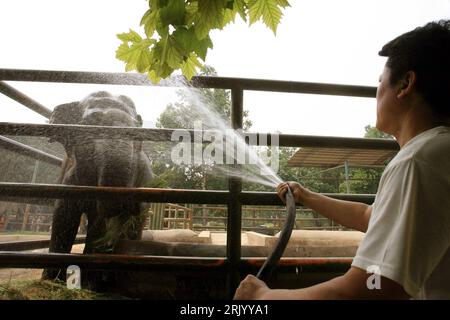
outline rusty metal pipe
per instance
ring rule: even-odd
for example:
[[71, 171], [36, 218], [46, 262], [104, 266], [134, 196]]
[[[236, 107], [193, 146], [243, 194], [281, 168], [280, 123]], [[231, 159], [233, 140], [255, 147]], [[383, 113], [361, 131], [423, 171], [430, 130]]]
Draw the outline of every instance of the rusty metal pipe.
[[[229, 266], [226, 258], [201, 257], [151, 256], [136, 256], [112, 254], [72, 254], [50, 253], [28, 253], [20, 252], [0, 251], [0, 266], [7, 268], [65, 268], [71, 265], [77, 265], [81, 268], [89, 269], [151, 271], [154, 270], [166, 271], [227, 269]], [[282, 268], [301, 267], [307, 269], [312, 269], [344, 271], [349, 268], [353, 258], [301, 258], [284, 258], [280, 260], [279, 265]], [[265, 258], [241, 258], [240, 263], [240, 268], [249, 268], [260, 267], [264, 262]]]
[[[130, 199], [143, 202], [164, 202], [210, 204], [228, 204], [230, 200], [230, 195], [228, 191], [208, 190], [172, 189], [146, 188], [99, 187], [87, 186], [79, 186], [51, 184], [12, 183], [0, 182], [0, 195], [12, 201], [13, 197], [18, 198], [24, 197], [37, 198], [51, 198], [60, 199], [64, 198], [79, 199], [108, 199], [115, 198]], [[239, 198], [242, 205], [284, 205], [275, 192], [256, 192], [244, 191], [240, 193]], [[324, 193], [324, 195], [341, 200], [355, 201], [372, 204], [374, 200], [374, 195], [366, 194], [357, 195], [349, 194], [342, 194]]]
[[[166, 141], [179, 142], [171, 140], [173, 131], [181, 129], [134, 128], [126, 127], [113, 127], [97, 126], [42, 124], [6, 123], [0, 121], [0, 135], [41, 136], [66, 135], [81, 136], [93, 136], [97, 138], [102, 138], [159, 141]], [[279, 134], [279, 147], [314, 147], [319, 145], [323, 148], [355, 148], [393, 150], [399, 150], [398, 142], [389, 139], [353, 138], [321, 136], [297, 135]], [[264, 135], [267, 139], [267, 145], [271, 145], [271, 133], [243, 133], [252, 146], [254, 140], [258, 144], [260, 136]], [[194, 141], [195, 130], [184, 130], [191, 135], [191, 141]]]
[[60, 158], [35, 148], [16, 141], [12, 139], [6, 137], [0, 136], [0, 148], [1, 148], [21, 154], [35, 159], [41, 161], [58, 166], [61, 166], [63, 160]]
[[16, 101], [32, 110], [46, 118], [49, 119], [52, 111], [44, 106], [13, 87], [6, 83], [0, 80], [0, 93], [1, 93]]
[[[239, 88], [243, 90], [260, 91], [271, 91], [293, 93], [328, 95], [349, 96], [372, 98], [376, 96], [376, 87], [320, 83], [284, 81], [260, 79], [197, 76], [192, 78], [190, 85], [196, 87], [222, 89], [228, 89]], [[83, 72], [73, 71], [59, 71], [37, 70], [13, 69], [0, 69], [0, 80], [21, 81], [47, 82], [68, 83], [86, 83], [103, 84], [157, 86], [173, 87], [180, 86], [182, 82], [174, 81], [162, 81], [157, 84], [153, 84], [144, 74], [132, 73]]]
[[[0, 251], [22, 251], [33, 250], [37, 249], [48, 248], [50, 243], [50, 239], [45, 239], [47, 240], [30, 240], [24, 241], [4, 242], [0, 242]], [[76, 237], [75, 241], [74, 239], [74, 244], [78, 244], [85, 243], [86, 237], [84, 236], [80, 236], [82, 237]]]
[[196, 269], [224, 268], [227, 260], [219, 258], [198, 258], [147, 256], [136, 256], [112, 254], [74, 254], [52, 253], [28, 253], [5, 251], [0, 251], [0, 263], [1, 267], [21, 268], [66, 268], [70, 265], [76, 265], [81, 268], [107, 270], [133, 270], [140, 271], [159, 270], [164, 271], [173, 270]]

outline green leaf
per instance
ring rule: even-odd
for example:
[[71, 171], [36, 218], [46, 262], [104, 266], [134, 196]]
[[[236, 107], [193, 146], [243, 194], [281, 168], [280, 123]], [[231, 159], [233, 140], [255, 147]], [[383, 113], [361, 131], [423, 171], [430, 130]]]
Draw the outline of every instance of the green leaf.
[[162, 79], [156, 75], [156, 71], [155, 70], [151, 70], [147, 73], [147, 77], [151, 80], [151, 82], [155, 84], [159, 82]]
[[[162, 78], [166, 78], [170, 76], [173, 73], [174, 69], [173, 69], [166, 64], [161, 64], [163, 65], [158, 66], [158, 68], [156, 68], [157, 72], [157, 75], [161, 77]], [[179, 69], [179, 66], [176, 68]]]
[[193, 51], [193, 49], [196, 45], [197, 39], [195, 35], [195, 32], [193, 28], [188, 29], [184, 27], [178, 27], [172, 34], [172, 35], [177, 42], [181, 45], [185, 52], [186, 51]]
[[252, 0], [248, 2], [249, 10], [250, 24], [252, 24], [259, 20], [262, 17], [263, 22], [276, 34], [276, 30], [279, 23], [281, 19], [282, 14], [281, 10], [277, 5], [277, 0]]
[[166, 37], [169, 35], [169, 25], [163, 25], [162, 23], [158, 23], [160, 24], [157, 24], [156, 30], [161, 38]]
[[156, 41], [152, 39], [146, 39], [134, 43], [130, 46], [127, 42], [122, 43], [119, 47], [116, 52], [116, 58], [127, 63], [125, 67], [126, 71], [134, 70], [135, 69], [139, 72], [145, 72], [151, 64], [152, 58], [151, 52], [149, 51], [149, 47]]
[[130, 29], [131, 30], [127, 33], [125, 33], [117, 34], [117, 37], [121, 40], [125, 42], [137, 42], [142, 40], [141, 36], [136, 32]]
[[[157, 10], [161, 8], [160, 2], [162, 1], [159, 0], [149, 0], [149, 5], [150, 9], [155, 10]], [[163, 6], [165, 5], [164, 3]]]
[[233, 10], [237, 12], [245, 22], [247, 21], [247, 17], [246, 10], [245, 8], [246, 4], [244, 0], [235, 0], [233, 6]]
[[142, 17], [140, 22], [140, 26], [145, 25], [146, 20], [147, 20], [152, 13], [156, 11], [150, 9], [146, 11]]
[[183, 75], [189, 80], [194, 76], [197, 74], [197, 68], [200, 68], [201, 66], [200, 62], [198, 60], [196, 55], [192, 53], [191, 53], [184, 63], [183, 64], [181, 68], [182, 72]]
[[208, 36], [199, 41], [197, 46], [194, 48], [194, 52], [204, 61], [206, 60], [207, 51], [210, 47], [211, 49], [213, 48], [213, 44], [210, 37]]
[[139, 54], [137, 58], [136, 66], [136, 70], [141, 73], [143, 73], [147, 71], [150, 67], [152, 63], [152, 54], [148, 49], [142, 49]]
[[[179, 43], [171, 36], [167, 36], [161, 39], [154, 47], [154, 56], [156, 61], [159, 66], [166, 65], [173, 69], [178, 69], [181, 65], [183, 61], [183, 50]], [[158, 73], [157, 71], [157, 75], [161, 75]]]
[[227, 9], [224, 12], [223, 24], [226, 25], [232, 22], [234, 22], [237, 12], [233, 10]]
[[195, 31], [198, 39], [200, 40], [206, 37], [211, 29], [219, 28], [220, 30], [223, 26], [224, 17], [225, 1], [223, 0], [200, 0], [198, 3], [198, 15], [195, 21]]
[[191, 26], [198, 17], [198, 2], [196, 1], [191, 1], [193, 2], [189, 2], [186, 7], [185, 24], [187, 26]]
[[154, 32], [159, 24], [161, 23], [159, 16], [159, 11], [155, 10], [148, 10], [144, 15], [141, 20], [141, 21], [140, 25], [144, 25], [144, 30], [147, 37], [152, 37]]
[[181, 47], [175, 39], [171, 36], [170, 38], [169, 36], [166, 46], [166, 52], [165, 61], [169, 67], [173, 68], [174, 69], [178, 69], [182, 63], [183, 59], [183, 51]]
[[160, 10], [160, 16], [161, 22], [165, 25], [180, 25], [184, 24], [186, 11], [185, 4], [185, 0], [170, 0], [167, 6], [166, 6]]
[[198, 56], [204, 60], [206, 59], [207, 50], [213, 46], [212, 42], [209, 36], [207, 36], [201, 40], [198, 40], [194, 28], [187, 29], [183, 27], [180, 27], [175, 30], [172, 35], [177, 42], [182, 48], [185, 53], [184, 56], [188, 56], [188, 53], [195, 52]]
[[211, 25], [211, 28], [218, 27], [222, 25], [223, 20], [222, 15], [223, 17], [223, 12], [225, 8], [225, 0], [200, 0], [198, 3], [198, 11], [202, 18], [206, 20], [209, 25]]
[[288, 7], [290, 7], [290, 5], [288, 1], [286, 0], [277, 0], [278, 7], [279, 6], [283, 8]]
[[116, 58], [122, 61], [127, 62], [129, 58], [129, 45], [126, 43], [122, 43], [118, 48], [116, 51]]

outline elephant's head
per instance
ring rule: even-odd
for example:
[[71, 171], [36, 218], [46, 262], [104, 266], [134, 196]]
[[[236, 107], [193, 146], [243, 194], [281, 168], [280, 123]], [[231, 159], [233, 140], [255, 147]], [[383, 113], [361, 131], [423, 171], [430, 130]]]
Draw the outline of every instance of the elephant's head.
[[[141, 116], [137, 114], [133, 101], [129, 97], [122, 95], [115, 96], [105, 91], [101, 91], [90, 94], [82, 100], [63, 104], [56, 106], [53, 111], [49, 120], [49, 124], [63, 124], [86, 125], [109, 126], [138, 127], [142, 127], [142, 120]], [[50, 136], [49, 142], [57, 141], [63, 144], [67, 148], [71, 145], [70, 140], [67, 136], [59, 135]]]
[[142, 120], [141, 116], [137, 114], [133, 101], [129, 97], [122, 95], [116, 96], [104, 91], [99, 91], [88, 96], [80, 102], [80, 106], [83, 111], [81, 118], [80, 124], [90, 125], [113, 126], [136, 127], [142, 127]]

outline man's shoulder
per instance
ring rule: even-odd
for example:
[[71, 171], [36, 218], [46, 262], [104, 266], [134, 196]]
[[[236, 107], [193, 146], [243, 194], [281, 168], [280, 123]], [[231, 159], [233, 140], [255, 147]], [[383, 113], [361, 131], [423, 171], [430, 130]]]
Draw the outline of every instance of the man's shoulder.
[[413, 156], [414, 161], [419, 165], [422, 164], [429, 167], [438, 169], [441, 171], [450, 173], [450, 127], [438, 127], [433, 134], [420, 145], [415, 152]]
[[397, 155], [391, 162], [391, 167], [406, 165], [426, 166], [430, 168], [438, 167], [444, 170], [450, 171], [450, 128], [441, 126], [431, 129], [416, 137], [400, 151]]

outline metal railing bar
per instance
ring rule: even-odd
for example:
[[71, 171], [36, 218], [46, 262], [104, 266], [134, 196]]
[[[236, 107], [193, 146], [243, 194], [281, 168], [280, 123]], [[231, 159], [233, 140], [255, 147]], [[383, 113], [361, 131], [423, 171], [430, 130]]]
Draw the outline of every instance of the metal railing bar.
[[52, 111], [44, 106], [8, 84], [3, 81], [0, 81], [0, 93], [1, 93], [16, 101], [34, 111], [46, 118], [50, 118]]
[[73, 264], [85, 269], [118, 270], [134, 270], [138, 271], [161, 270], [172, 270], [216, 268], [222, 268], [226, 266], [226, 262], [224, 258], [206, 258], [198, 257], [194, 258], [163, 256], [165, 257], [155, 256], [137, 256], [117, 254], [73, 254], [51, 253], [28, 253], [8, 251], [0, 251], [0, 264], [2, 268], [6, 267], [23, 268], [65, 268]]
[[[0, 183], [0, 196], [7, 197], [60, 198], [83, 199], [122, 199], [135, 201], [222, 204], [227, 204], [228, 211], [226, 259], [211, 260], [206, 268], [226, 266], [228, 271], [228, 292], [231, 296], [239, 280], [239, 270], [245, 262], [241, 258], [241, 244], [242, 204], [283, 205], [274, 192], [242, 192], [242, 180], [231, 178], [228, 191], [176, 190], [141, 188], [121, 188], [10, 183]], [[231, 89], [232, 103], [232, 129], [242, 128], [243, 114], [243, 90], [347, 96], [373, 98], [377, 95], [375, 87], [268, 80], [260, 79], [246, 79], [219, 77], [194, 77], [189, 84], [195, 87], [225, 89]], [[147, 270], [151, 267], [162, 270], [184, 268], [204, 268], [198, 257], [190, 261], [177, 258], [167, 263], [167, 258], [154, 257], [151, 264], [144, 260], [149, 257], [135, 257], [116, 255], [106, 255], [36, 254], [33, 259], [32, 254], [19, 255], [15, 253], [0, 252], [0, 264], [33, 267], [40, 263], [45, 267], [66, 267], [70, 264], [75, 264], [81, 267], [96, 269], [120, 269]], [[0, 123], [0, 134], [49, 136], [60, 135], [92, 136], [98, 138], [170, 141], [173, 130], [167, 129], [124, 128], [110, 127], [92, 127], [68, 125], [39, 125]], [[70, 83], [86, 83], [154, 86], [143, 74], [34, 70], [0, 69], [0, 81], [28, 81]], [[322, 147], [351, 148], [394, 149], [399, 148], [390, 141], [367, 139], [282, 135], [278, 137], [279, 146], [305, 147], [318, 145]], [[4, 82], [0, 82], [2, 92], [21, 103], [31, 105], [32, 109], [48, 118], [52, 112]], [[161, 82], [156, 86], [181, 86], [179, 81], [170, 80]], [[360, 199], [373, 201], [373, 195], [358, 195]], [[258, 260], [249, 261], [249, 265], [258, 264]], [[269, 140], [267, 144], [271, 144], [270, 135], [266, 135]], [[353, 195], [336, 195], [340, 197]]]
[[[241, 257], [241, 236], [242, 214], [242, 205], [240, 197], [242, 193], [242, 179], [230, 176], [228, 179], [229, 187], [229, 201], [227, 205], [227, 241], [226, 252], [230, 267], [229, 277], [227, 281], [227, 285], [228, 296], [232, 297], [240, 281], [239, 268], [239, 264]], [[240, 88], [233, 88], [231, 91], [231, 127], [236, 130], [242, 129], [243, 125], [243, 90]], [[238, 172], [242, 169], [235, 159], [233, 166]], [[239, 150], [233, 150], [236, 155]]]
[[11, 196], [6, 196], [1, 194], [1, 191], [0, 193], [0, 201], [6, 202], [21, 203], [43, 206], [53, 206], [55, 201], [54, 199], [40, 198], [27, 198]]
[[[200, 270], [225, 269], [229, 267], [229, 263], [226, 258], [204, 257], [154, 256], [139, 256], [116, 254], [72, 254], [50, 253], [30, 253], [7, 251], [0, 251], [0, 265], [5, 268], [65, 268], [71, 265], [76, 265], [83, 269], [118, 270], [150, 271], [159, 270], [163, 271]], [[348, 268], [352, 262], [352, 258], [301, 258], [290, 257], [280, 259], [279, 264], [281, 269], [293, 267], [298, 267], [332, 269]], [[240, 258], [239, 267], [258, 267], [264, 263], [265, 258]]]
[[[198, 76], [192, 78], [190, 84], [195, 87], [223, 89], [230, 89], [238, 87], [243, 90], [260, 91], [272, 91], [290, 93], [297, 93], [348, 96], [374, 98], [376, 95], [376, 88], [368, 86], [347, 85], [322, 83], [302, 82], [259, 79], [224, 77], [206, 77]], [[35, 70], [17, 69], [0, 69], [0, 80], [15, 81], [51, 82], [66, 83], [80, 83], [103, 84], [126, 85], [161, 86], [167, 86], [172, 87], [181, 86], [180, 81], [176, 81], [172, 80], [162, 81], [158, 84], [152, 84], [146, 75], [135, 73], [88, 72], [68, 71]]]
[[0, 147], [7, 150], [21, 154], [53, 165], [61, 166], [63, 160], [55, 156], [35, 148], [6, 137], [0, 135]]
[[[22, 251], [40, 249], [44, 248], [48, 248], [50, 244], [50, 239], [46, 240], [32, 240], [24, 241], [4, 242], [0, 242], [0, 251]], [[85, 243], [86, 237], [84, 236], [80, 236], [82, 237], [76, 237], [75, 241], [74, 239], [74, 244], [80, 244]]]
[[[56, 135], [93, 136], [97, 138], [126, 139], [156, 141], [171, 141], [172, 134], [176, 129], [141, 128], [119, 127], [92, 126], [72, 125], [36, 124], [12, 123], [0, 122], [0, 135], [8, 135], [13, 136], [17, 135], [30, 136], [51, 136]], [[322, 148], [345, 148], [364, 149], [395, 150], [399, 149], [398, 143], [392, 139], [362, 138], [334, 137], [330, 136], [320, 136], [281, 134], [279, 136], [279, 147], [314, 147], [319, 145]], [[249, 138], [251, 143], [254, 139], [258, 145], [259, 141], [250, 137], [265, 135], [267, 138], [267, 145], [271, 145], [271, 133], [245, 133]], [[194, 141], [195, 130], [185, 130], [191, 134], [191, 141]]]
[[[51, 198], [92, 199], [122, 199], [145, 202], [172, 203], [219, 204], [229, 204], [231, 196], [228, 190], [201, 190], [179, 189], [137, 188], [102, 187], [49, 184], [13, 183], [0, 182], [0, 195], [12, 199], [12, 197]], [[276, 205], [285, 206], [274, 192], [266, 192], [242, 191], [238, 198], [242, 205]], [[362, 202], [370, 204], [374, 202], [374, 195], [368, 194], [346, 194], [324, 193], [324, 195], [337, 199]]]

